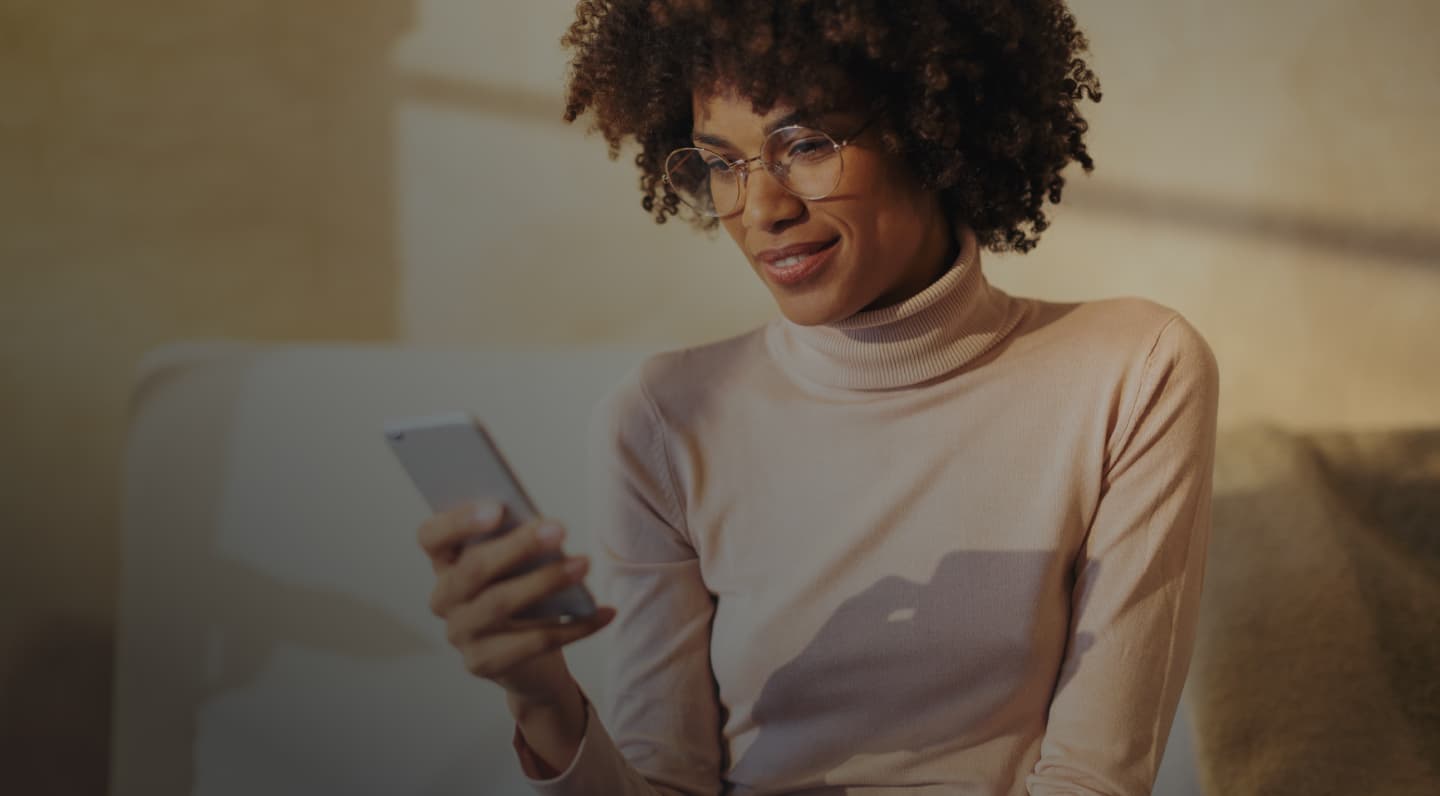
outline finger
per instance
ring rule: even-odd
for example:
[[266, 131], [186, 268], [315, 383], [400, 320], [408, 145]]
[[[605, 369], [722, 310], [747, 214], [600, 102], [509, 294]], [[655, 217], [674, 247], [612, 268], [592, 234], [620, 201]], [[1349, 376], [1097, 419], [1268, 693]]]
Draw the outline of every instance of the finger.
[[434, 563], [446, 564], [454, 561], [464, 544], [479, 535], [493, 531], [500, 527], [506, 513], [506, 506], [499, 500], [483, 500], [459, 506], [447, 511], [434, 514], [421, 525], [417, 533], [417, 542]]
[[594, 616], [568, 624], [556, 624], [522, 630], [490, 634], [471, 639], [459, 647], [467, 670], [477, 676], [487, 679], [495, 679], [530, 659], [592, 635], [607, 626], [615, 616], [615, 610], [608, 606], [599, 608]]
[[497, 538], [466, 546], [455, 563], [457, 577], [464, 581], [470, 595], [517, 570], [538, 558], [547, 557], [557, 560], [566, 535], [566, 528], [557, 520], [541, 517], [514, 529]]
[[453, 565], [437, 568], [439, 578], [432, 596], [431, 609], [438, 616], [445, 616], [454, 608], [534, 559], [545, 556], [558, 560], [562, 558], [559, 552], [565, 535], [565, 527], [556, 521], [543, 518], [523, 525], [498, 538], [468, 545]]
[[452, 644], [473, 634], [503, 630], [515, 615], [549, 596], [583, 580], [589, 568], [589, 560], [583, 556], [575, 556], [544, 565], [530, 572], [493, 583], [472, 599], [466, 598], [454, 604], [450, 613], [456, 616], [453, 627], [448, 628], [453, 635]]

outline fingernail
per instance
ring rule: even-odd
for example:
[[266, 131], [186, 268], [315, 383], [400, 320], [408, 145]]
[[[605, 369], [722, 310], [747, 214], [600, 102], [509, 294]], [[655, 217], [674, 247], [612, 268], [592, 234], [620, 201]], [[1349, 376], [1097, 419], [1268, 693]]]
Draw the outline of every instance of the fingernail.
[[557, 524], [552, 522], [547, 522], [540, 525], [536, 532], [537, 537], [543, 542], [549, 545], [557, 543], [564, 537], [565, 532], [564, 528]]
[[564, 565], [564, 569], [570, 576], [577, 576], [583, 574], [587, 567], [588, 563], [586, 559], [579, 557], [569, 559]]
[[482, 524], [492, 524], [500, 519], [503, 507], [500, 504], [492, 502], [485, 502], [476, 506], [473, 516], [474, 520]]

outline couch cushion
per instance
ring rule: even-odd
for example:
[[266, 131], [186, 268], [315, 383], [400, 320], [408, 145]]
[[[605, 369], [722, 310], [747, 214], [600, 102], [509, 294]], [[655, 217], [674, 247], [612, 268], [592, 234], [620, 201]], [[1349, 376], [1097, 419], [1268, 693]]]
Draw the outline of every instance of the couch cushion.
[[[586, 551], [580, 450], [590, 407], [654, 346], [448, 350], [368, 345], [266, 345], [217, 341], [168, 345], [147, 355], [136, 383], [127, 445], [114, 709], [112, 794], [355, 794], [526, 793], [510, 745], [511, 724], [499, 689], [469, 676], [426, 605], [433, 578], [413, 536], [428, 510], [385, 445], [380, 428], [386, 418], [473, 409], [487, 424], [543, 511], [568, 523], [571, 551]], [[572, 667], [599, 699], [604, 634], [571, 647]]]
[[1198, 638], [1189, 684], [1201, 768], [1208, 792], [1230, 796], [1279, 793], [1330, 794], [1440, 794], [1440, 510], [1440, 429], [1352, 432], [1290, 432], [1274, 426], [1256, 425], [1223, 431], [1218, 444], [1214, 525]]

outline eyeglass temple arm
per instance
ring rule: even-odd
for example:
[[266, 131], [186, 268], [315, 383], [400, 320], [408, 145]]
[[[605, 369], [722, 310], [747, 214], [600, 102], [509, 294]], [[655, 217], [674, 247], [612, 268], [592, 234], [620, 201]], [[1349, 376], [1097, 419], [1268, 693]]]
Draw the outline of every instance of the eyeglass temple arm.
[[863, 122], [859, 128], [839, 142], [842, 147], [848, 145], [861, 135], [873, 123], [882, 116], [888, 106], [888, 102], [882, 101], [875, 111]]

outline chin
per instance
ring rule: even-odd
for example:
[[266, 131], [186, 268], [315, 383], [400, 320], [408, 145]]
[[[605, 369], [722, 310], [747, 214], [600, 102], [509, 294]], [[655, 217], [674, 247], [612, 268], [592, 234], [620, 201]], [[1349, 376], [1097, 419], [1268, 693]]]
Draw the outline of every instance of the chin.
[[769, 289], [781, 312], [792, 323], [803, 326], [823, 325], [842, 320], [858, 312], [867, 302], [854, 296], [856, 286], [847, 281], [852, 277], [852, 270], [842, 266], [821, 274], [819, 279], [811, 283], [809, 289], [801, 290], [774, 284], [769, 281], [762, 265], [752, 262], [757, 274]]
[[801, 298], [777, 296], [780, 311], [790, 322], [803, 326], [813, 326], [833, 323], [853, 315], [857, 310], [851, 310], [841, 302], [829, 300], [822, 296], [816, 296], [813, 301]]

